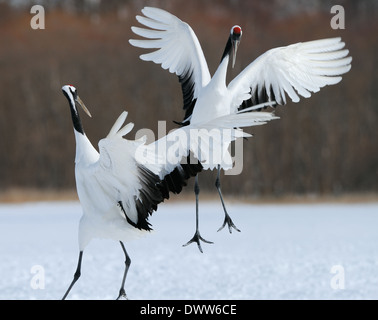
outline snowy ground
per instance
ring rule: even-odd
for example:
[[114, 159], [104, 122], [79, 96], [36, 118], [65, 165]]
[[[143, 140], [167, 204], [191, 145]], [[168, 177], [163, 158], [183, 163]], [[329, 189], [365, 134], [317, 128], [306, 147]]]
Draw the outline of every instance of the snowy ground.
[[[181, 247], [194, 234], [194, 203], [168, 203], [161, 205], [151, 220], [156, 231], [142, 239], [126, 244], [132, 263], [126, 283], [126, 289], [129, 299], [378, 299], [378, 204], [328, 204], [266, 205], [228, 204], [229, 212], [242, 232], [230, 234], [226, 230], [215, 232], [223, 220], [221, 204], [217, 202], [200, 203], [201, 216], [200, 227], [204, 238], [215, 242], [211, 245], [203, 244], [204, 254], [200, 253], [194, 244], [187, 247]], [[49, 202], [12, 205], [0, 205], [0, 299], [60, 299], [71, 281], [75, 270], [78, 256], [77, 240], [77, 227], [81, 212], [79, 202]], [[94, 240], [87, 248], [83, 256], [82, 276], [69, 295], [69, 299], [113, 299], [117, 296], [123, 273], [124, 259], [119, 243], [109, 240]], [[44, 289], [33, 289], [35, 277], [44, 276]]]

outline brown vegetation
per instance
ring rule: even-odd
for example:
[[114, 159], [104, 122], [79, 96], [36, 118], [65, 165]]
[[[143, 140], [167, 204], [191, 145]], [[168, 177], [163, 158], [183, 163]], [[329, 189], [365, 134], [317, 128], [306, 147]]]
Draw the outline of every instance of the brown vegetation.
[[[323, 4], [313, 8], [284, 6], [279, 2], [225, 1], [182, 1], [142, 2], [101, 1], [99, 7], [86, 7], [83, 1], [80, 6], [46, 8], [46, 30], [34, 30], [30, 28], [30, 7], [10, 8], [4, 1], [0, 6], [0, 192], [12, 188], [29, 188], [65, 190], [74, 187], [74, 160], [75, 146], [68, 106], [61, 92], [61, 86], [70, 83], [76, 86], [81, 97], [92, 112], [92, 119], [81, 116], [87, 134], [94, 145], [105, 135], [122, 110], [129, 111], [129, 120], [136, 124], [135, 130], [149, 128], [157, 132], [157, 120], [167, 120], [168, 129], [174, 128], [173, 120], [181, 120], [183, 116], [180, 86], [176, 77], [154, 64], [141, 61], [138, 56], [143, 52], [129, 45], [128, 40], [133, 37], [130, 27], [137, 24], [135, 17], [144, 5], [158, 5], [170, 11], [189, 23], [197, 34], [208, 62], [210, 71], [214, 72], [220, 60], [230, 27], [237, 23], [243, 27], [243, 37], [235, 69], [229, 71], [230, 78], [234, 76], [251, 61], [270, 48], [313, 39], [341, 36], [353, 56], [352, 69], [338, 85], [325, 88], [311, 97], [279, 108], [276, 113], [282, 119], [249, 131], [255, 136], [244, 143], [244, 170], [242, 175], [222, 177], [225, 194], [247, 195], [252, 197], [294, 194], [337, 194], [353, 192], [377, 193], [378, 189], [378, 95], [377, 91], [378, 53], [378, 30], [377, 7], [373, 1], [360, 1], [366, 6], [357, 6], [355, 1], [342, 1], [346, 14], [346, 30], [333, 30], [330, 26], [330, 5]], [[200, 177], [202, 190], [214, 190], [214, 173], [207, 172]]]

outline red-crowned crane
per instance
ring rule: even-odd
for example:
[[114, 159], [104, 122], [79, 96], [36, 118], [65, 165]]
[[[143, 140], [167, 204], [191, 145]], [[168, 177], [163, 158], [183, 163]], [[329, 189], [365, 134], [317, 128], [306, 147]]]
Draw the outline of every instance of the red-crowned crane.
[[[294, 102], [299, 102], [301, 96], [307, 98], [311, 96], [311, 92], [317, 92], [326, 85], [333, 85], [341, 81], [341, 75], [350, 70], [352, 58], [347, 56], [349, 52], [340, 38], [330, 38], [294, 44], [269, 50], [263, 54], [250, 64], [227, 85], [226, 80], [227, 69], [231, 54], [234, 66], [237, 49], [242, 35], [241, 27], [237, 25], [232, 27], [218, 68], [212, 78], [198, 39], [189, 25], [170, 13], [161, 9], [148, 7], [142, 9], [143, 16], [136, 16], [137, 22], [148, 28], [132, 27], [132, 32], [146, 39], [132, 39], [128, 41], [135, 47], [157, 50], [139, 56], [142, 60], [155, 62], [178, 76], [182, 89], [185, 116], [182, 124], [199, 124], [210, 120], [214, 117], [229, 115], [241, 110], [249, 111], [262, 109], [257, 104], [275, 101], [281, 105], [286, 104], [286, 94]], [[225, 220], [219, 231], [227, 224], [230, 232], [233, 228], [238, 230], [227, 212], [222, 196], [219, 177], [221, 168], [229, 168], [218, 163], [216, 185], [223, 207], [225, 215]], [[196, 176], [195, 192], [196, 196], [196, 208], [198, 208], [198, 176]], [[197, 228], [195, 236], [188, 244], [194, 241], [198, 243], [201, 239]]]
[[[169, 198], [170, 193], [180, 193], [187, 180], [202, 170], [202, 164], [211, 163], [211, 155], [221, 149], [222, 144], [228, 144], [235, 139], [244, 137], [249, 135], [233, 127], [242, 127], [263, 124], [275, 118], [271, 113], [265, 112], [260, 114], [240, 113], [226, 117], [220, 117], [199, 126], [191, 125], [177, 129], [164, 137], [150, 144], [146, 144], [146, 139], [128, 140], [123, 137], [133, 129], [133, 122], [123, 126], [127, 116], [127, 112], [123, 112], [116, 121], [107, 136], [99, 141], [99, 153], [93, 146], [84, 132], [79, 114], [78, 105], [89, 115], [91, 115], [78, 95], [76, 88], [71, 85], [64, 85], [62, 90], [69, 103], [76, 141], [75, 174], [77, 191], [83, 212], [79, 225], [79, 255], [77, 267], [72, 281], [63, 297], [65, 299], [81, 274], [81, 266], [84, 249], [93, 238], [107, 238], [119, 241], [125, 256], [125, 268], [118, 299], [127, 297], [124, 287], [127, 274], [131, 261], [123, 242], [137, 238], [151, 230], [151, 226], [147, 219], [157, 208], [158, 204]], [[210, 136], [215, 129], [225, 133], [216, 141], [212, 140], [213, 144], [209, 144]], [[195, 161], [187, 161], [183, 164], [182, 159], [193, 157]]]

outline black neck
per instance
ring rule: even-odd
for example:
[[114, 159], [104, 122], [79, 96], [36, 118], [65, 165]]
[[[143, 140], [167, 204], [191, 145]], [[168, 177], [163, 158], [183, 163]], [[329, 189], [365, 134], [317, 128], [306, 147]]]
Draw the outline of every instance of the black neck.
[[71, 106], [71, 113], [74, 129], [78, 132], [84, 135], [84, 131], [82, 126], [81, 121], [79, 114], [76, 109]]
[[222, 56], [221, 61], [222, 62], [225, 57], [229, 55], [230, 55], [230, 53], [232, 49], [232, 43], [231, 36], [229, 36], [224, 52]]
[[80, 133], [84, 135], [84, 131], [81, 122], [80, 116], [78, 111], [74, 104], [72, 106], [73, 101], [71, 101], [70, 96], [69, 98], [65, 92], [64, 93], [68, 100], [70, 108], [73, 125], [75, 130]]

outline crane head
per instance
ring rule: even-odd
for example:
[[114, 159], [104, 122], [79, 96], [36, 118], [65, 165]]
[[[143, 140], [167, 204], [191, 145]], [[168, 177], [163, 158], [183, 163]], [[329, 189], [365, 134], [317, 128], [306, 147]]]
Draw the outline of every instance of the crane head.
[[89, 111], [83, 102], [80, 98], [77, 93], [77, 89], [74, 86], [70, 85], [66, 85], [62, 87], [62, 91], [69, 101], [71, 106], [76, 112], [77, 114], [77, 106], [79, 105], [85, 112], [89, 117], [92, 117]]
[[240, 26], [238, 25], [236, 25], [232, 27], [230, 33], [231, 41], [233, 50], [232, 59], [232, 67], [234, 67], [236, 59], [237, 50], [241, 39], [242, 34], [242, 30]]

